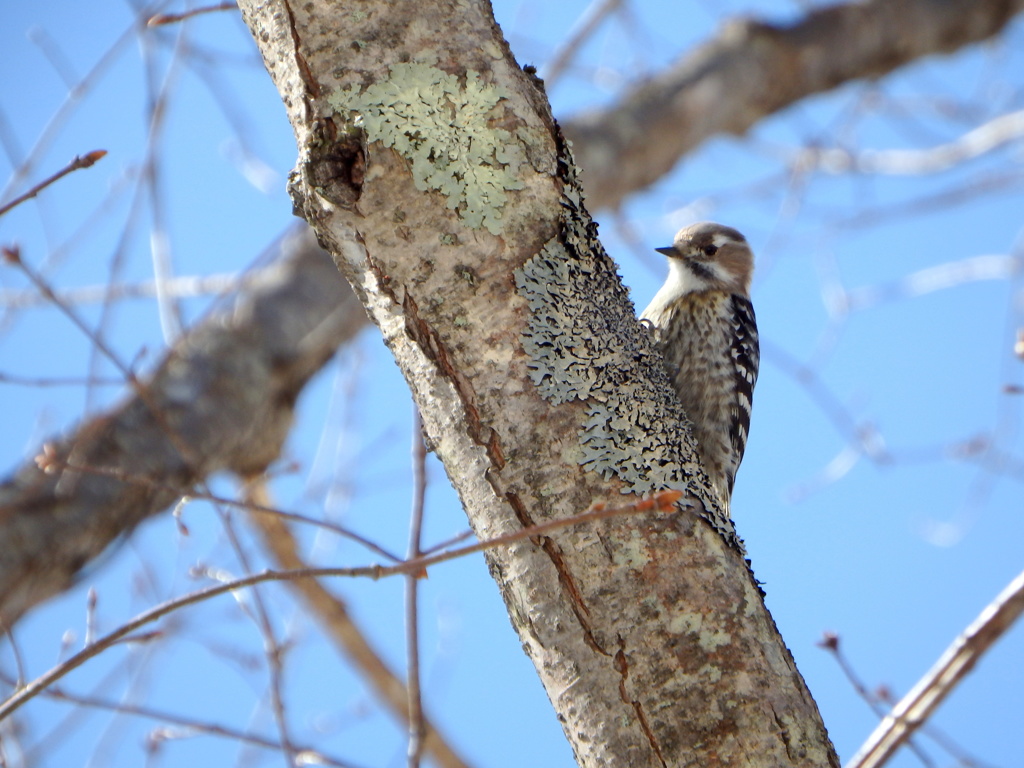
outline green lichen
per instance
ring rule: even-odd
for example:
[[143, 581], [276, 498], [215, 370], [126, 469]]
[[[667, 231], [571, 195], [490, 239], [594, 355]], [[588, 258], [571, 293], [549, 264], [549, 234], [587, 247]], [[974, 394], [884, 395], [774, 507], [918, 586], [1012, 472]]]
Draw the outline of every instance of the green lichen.
[[678, 489], [703, 501], [703, 516], [734, 548], [743, 553], [743, 545], [696, 458], [695, 446], [682, 406], [672, 393], [666, 372], [650, 338], [636, 320], [632, 304], [618, 277], [614, 263], [604, 252], [596, 236], [596, 228], [583, 208], [571, 160], [561, 164], [563, 183], [560, 233], [515, 272], [516, 290], [527, 302], [529, 313], [522, 339], [529, 375], [542, 397], [555, 405], [577, 400], [585, 402], [585, 416], [579, 428], [577, 463], [586, 469], [622, 481], [621, 492], [642, 495], [666, 489]]
[[586, 417], [580, 429], [580, 465], [607, 478], [617, 477], [624, 482], [623, 493], [644, 494], [668, 488], [686, 489], [686, 474], [693, 474], [694, 466], [687, 465], [682, 473], [669, 446], [691, 441], [682, 429], [670, 435], [660, 426], [685, 421], [677, 402], [650, 397], [650, 376], [660, 376], [660, 370], [637, 326], [631, 308], [609, 260], [572, 258], [563, 244], [554, 239], [514, 274], [518, 292], [527, 299], [530, 314], [522, 342], [529, 359], [526, 367], [541, 396], [555, 405], [575, 400], [587, 402]]
[[409, 161], [415, 184], [420, 191], [435, 190], [447, 198], [447, 208], [456, 210], [467, 226], [485, 229], [496, 235], [501, 231], [501, 213], [509, 192], [523, 187], [517, 176], [523, 153], [509, 131], [490, 126], [495, 109], [504, 96], [502, 89], [483, 82], [475, 71], [467, 71], [464, 84], [457, 76], [426, 64], [411, 62], [392, 65], [388, 78], [364, 89], [356, 84], [337, 92], [328, 99], [337, 112], [356, 116], [370, 142], [379, 142], [394, 149]]

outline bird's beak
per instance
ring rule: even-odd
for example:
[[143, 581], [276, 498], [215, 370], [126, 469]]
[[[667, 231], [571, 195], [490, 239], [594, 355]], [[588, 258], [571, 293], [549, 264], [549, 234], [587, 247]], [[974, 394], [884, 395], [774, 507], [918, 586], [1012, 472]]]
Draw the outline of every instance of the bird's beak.
[[654, 250], [659, 253], [670, 257], [674, 256], [678, 256], [678, 252], [674, 246], [667, 247], [663, 247], [655, 248]]

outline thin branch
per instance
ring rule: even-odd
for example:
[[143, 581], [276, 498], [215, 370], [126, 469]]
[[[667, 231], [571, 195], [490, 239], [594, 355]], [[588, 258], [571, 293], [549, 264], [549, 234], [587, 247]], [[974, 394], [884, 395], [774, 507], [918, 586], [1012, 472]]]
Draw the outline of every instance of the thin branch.
[[[403, 722], [408, 723], [408, 694], [404, 684], [370, 642], [361, 627], [356, 623], [343, 600], [329, 590], [318, 579], [294, 579], [287, 586], [302, 597], [310, 613], [333, 640], [338, 649], [361, 674], [392, 714]], [[281, 515], [250, 515], [250, 520], [260, 533], [265, 546], [279, 569], [305, 569], [309, 567], [299, 554], [297, 541]], [[449, 740], [424, 718], [426, 750], [440, 768], [465, 768], [469, 764], [456, 753]], [[267, 493], [267, 485], [261, 477], [246, 482], [244, 489], [245, 507], [251, 509], [269, 508], [270, 499]]]
[[822, 148], [808, 147], [800, 149], [792, 164], [833, 174], [853, 173], [897, 175], [917, 175], [938, 173], [1024, 138], [1024, 109], [1002, 115], [975, 128], [951, 142], [924, 149], [892, 150], [862, 150], [855, 152], [839, 148]]
[[[406, 651], [407, 659], [408, 721], [409, 740], [407, 754], [409, 768], [419, 768], [423, 753], [425, 731], [421, 688], [418, 611], [418, 580], [422, 574], [412, 573], [406, 577], [405, 596]], [[423, 425], [418, 408], [414, 405], [412, 432], [412, 461], [413, 491], [407, 560], [415, 560], [421, 556], [421, 536], [427, 484], [426, 463], [426, 446], [423, 434]]]
[[[151, 279], [135, 282], [73, 287], [65, 289], [54, 289], [54, 294], [62, 301], [70, 305], [94, 304], [110, 300], [149, 299], [157, 295], [157, 282]], [[245, 288], [252, 282], [254, 276], [235, 273], [223, 273], [207, 275], [175, 276], [164, 282], [163, 287], [165, 294], [177, 298], [191, 298], [222, 294], [229, 291]], [[51, 300], [37, 291], [6, 289], [0, 291], [0, 307], [17, 310], [48, 305]]]
[[[163, 158], [158, 148], [166, 127], [170, 97], [179, 79], [182, 60], [186, 46], [187, 26], [179, 27], [170, 58], [158, 87], [155, 82], [160, 59], [153, 50], [153, 34], [140, 35], [149, 101], [147, 139], [141, 180], [146, 190], [152, 220], [149, 239], [152, 268], [157, 287], [156, 301], [161, 328], [165, 341], [169, 346], [182, 332], [184, 323], [180, 302], [165, 293], [164, 286], [173, 276], [173, 261], [170, 228], [167, 221]], [[109, 319], [109, 304], [105, 304], [98, 328], [103, 329]], [[90, 371], [99, 362], [94, 354], [90, 362]]]
[[77, 170], [90, 167], [107, 154], [106, 150], [94, 150], [81, 156], [77, 156], [61, 170], [39, 183], [23, 194], [15, 198], [8, 203], [0, 206], [0, 217], [18, 205], [37, 196], [43, 190], [65, 176]]
[[984, 254], [932, 266], [913, 272], [895, 281], [843, 291], [835, 297], [838, 311], [850, 312], [867, 309], [889, 301], [905, 298], [911, 298], [937, 291], [961, 286], [968, 283], [992, 280], [1009, 280], [1020, 274], [1024, 265], [1024, 257], [1013, 254]]
[[768, 340], [761, 339], [762, 354], [792, 378], [805, 392], [837, 430], [858, 453], [881, 465], [892, 460], [884, 439], [875, 426], [866, 421], [858, 421], [840, 400], [824, 383], [811, 366], [804, 364], [781, 347]]
[[177, 23], [202, 14], [221, 11], [237, 11], [238, 7], [235, 2], [224, 2], [219, 4], [195, 8], [183, 13], [166, 13], [156, 14], [150, 17], [147, 22], [147, 26], [152, 27]]
[[[71, 704], [78, 708], [92, 708], [159, 721], [165, 724], [171, 724], [185, 730], [189, 736], [197, 734], [207, 735], [230, 739], [246, 744], [270, 750], [282, 750], [282, 744], [255, 733], [243, 731], [223, 725], [196, 720], [164, 710], [138, 705], [131, 705], [106, 699], [96, 696], [73, 694], [56, 687], [52, 687], [42, 694], [49, 698]], [[309, 763], [346, 768], [349, 764], [308, 747], [301, 747], [297, 749], [299, 755], [310, 758]], [[160, 728], [159, 736], [150, 735], [150, 740], [157, 738], [165, 740], [175, 737]]]
[[[197, 482], [222, 469], [250, 475], [276, 461], [290, 422], [295, 400], [306, 381], [330, 359], [339, 345], [351, 340], [367, 323], [365, 311], [310, 234], [290, 235], [275, 245], [279, 258], [265, 267], [225, 313], [215, 313], [187, 333], [146, 380], [147, 399], [135, 392], [118, 406], [83, 423], [67, 437], [53, 442], [52, 455], [92, 469], [115, 470], [128, 478], [146, 476], [153, 486], [111, 481], [111, 477], [87, 473], [63, 482], [61, 473], [48, 473], [30, 458], [0, 484], [0, 540], [20, 543], [0, 548], [0, 624], [11, 626], [28, 608], [65, 589], [84, 566], [146, 517], [159, 513], [194, 490]], [[196, 458], [186, 467], [162, 424], [152, 416], [146, 400], [154, 401]]]
[[54, 70], [62, 80], [67, 88], [72, 88], [79, 78], [69, 59], [60, 46], [42, 26], [34, 26], [28, 30], [27, 36], [30, 41], [35, 44]]
[[30, 377], [7, 373], [0, 370], [0, 383], [37, 388], [68, 386], [98, 385], [105, 386], [122, 386], [124, 383], [123, 379], [107, 377], [92, 378], [86, 377]]
[[[290, 733], [283, 696], [283, 662], [285, 647], [278, 640], [260, 589], [252, 588], [252, 604], [254, 609], [250, 614], [260, 633], [269, 672], [269, 684], [271, 707], [280, 736], [281, 746], [288, 768], [297, 765], [297, 751]], [[252, 573], [249, 559], [237, 536], [230, 513], [224, 510], [218, 510], [225, 531], [232, 548], [246, 573]], [[238, 601], [244, 612], [249, 613], [244, 602]]]
[[1024, 175], [1018, 167], [1012, 166], [977, 173], [939, 192], [924, 194], [901, 201], [887, 202], [883, 205], [862, 208], [859, 212], [850, 215], [847, 209], [837, 209], [833, 215], [826, 217], [826, 226], [848, 230], [862, 230], [868, 227], [876, 227], [886, 222], [897, 221], [906, 224], [911, 217], [926, 215], [949, 209], [969, 201], [975, 204], [979, 203], [987, 196], [998, 196], [1002, 199], [1010, 195], [1017, 194], [1024, 183]]
[[0, 722], [49, 686], [100, 653], [121, 642], [130, 641], [130, 635], [138, 629], [182, 608], [243, 588], [267, 582], [326, 577], [368, 577], [374, 579], [422, 572], [428, 567], [496, 547], [503, 546], [546, 533], [593, 521], [631, 514], [672, 510], [683, 493], [669, 490], [661, 492], [627, 505], [609, 507], [603, 504], [596, 504], [586, 512], [563, 519], [548, 521], [468, 546], [390, 566], [375, 565], [344, 568], [306, 568], [282, 571], [268, 571], [214, 585], [165, 602], [140, 614], [70, 657], [24, 687], [0, 704]]
[[[69, 89], [66, 98], [38, 134], [34, 144], [15, 170], [4, 189], [0, 194], [0, 199], [10, 194], [32, 171], [36, 164], [54, 140], [77, 106], [99, 80], [104, 71], [110, 67], [120, 54], [136, 37], [137, 25], [133, 19], [99, 57], [82, 78]], [[170, 0], [161, 0], [156, 5], [166, 5]]]
[[[840, 637], [833, 633], [826, 633], [822, 641], [818, 643], [819, 647], [829, 652], [834, 658], [854, 690], [878, 718], [884, 717], [884, 708], [879, 705], [878, 698], [871, 693], [857, 674], [852, 665], [842, 652], [840, 648]], [[926, 768], [934, 767], [934, 762], [915, 742], [911, 741], [910, 748]]]
[[[393, 562], [401, 562], [402, 558], [375, 542], [342, 526], [327, 520], [252, 502], [249, 497], [240, 500], [214, 494], [204, 486], [192, 489], [185, 495], [181, 497], [175, 507], [175, 515], [179, 517], [184, 506], [194, 500], [201, 499], [220, 506], [242, 509], [255, 514], [263, 514], [319, 528], [355, 542]], [[174, 493], [178, 488], [138, 475], [129, 475], [118, 469], [72, 465], [59, 459], [51, 444], [44, 444], [42, 451], [35, 459], [36, 464], [46, 472], [67, 471], [110, 478], [127, 485], [137, 485], [149, 489]], [[432, 551], [439, 550], [473, 535], [470, 531], [433, 547]]]
[[393, 562], [401, 562], [402, 558], [375, 542], [349, 529], [321, 518], [315, 518], [298, 513], [290, 512], [274, 507], [254, 503], [250, 495], [241, 501], [205, 492], [197, 491], [189, 495], [195, 499], [204, 499], [218, 504], [245, 509], [251, 513], [269, 515], [283, 520], [287, 520], [317, 527], [353, 541]]
[[592, 36], [604, 21], [621, 7], [623, 0], [594, 0], [571, 29], [568, 37], [554, 53], [550, 62], [542, 68], [542, 75], [549, 92], [554, 84], [564, 73], [581, 48]]
[[[122, 361], [115, 351], [106, 344], [85, 322], [72, 307], [60, 299], [41, 274], [28, 265], [22, 258], [18, 246], [3, 247], [3, 257], [5, 262], [17, 268], [25, 275], [38, 291], [57, 307], [108, 359], [121, 373], [127, 381], [138, 384], [137, 380], [127, 364]], [[142, 395], [140, 384], [137, 392]]]
[[882, 722], [848, 764], [847, 768], [878, 768], [886, 763], [917, 728], [921, 726], [981, 658], [1024, 612], [1024, 572], [1021, 572], [981, 613], [951, 645], [934, 666], [900, 702]]
[[94, 347], [118, 369], [133, 388], [141, 403], [147, 408], [165, 436], [175, 448], [182, 459], [192, 464], [196, 463], [195, 458], [188, 444], [169, 422], [154, 395], [138, 378], [133, 371], [102, 338], [98, 332], [92, 330], [73, 308], [60, 300], [40, 272], [36, 271], [24, 262], [17, 247], [2, 247], [2, 255], [5, 261], [20, 269], [37, 289], [52, 301], [59, 310], [93, 343]]
[[[976, 757], [954, 741], [951, 737], [932, 725], [925, 724], [920, 727], [920, 732], [931, 740], [940, 748], [944, 750], [964, 768], [994, 768], [996, 767]], [[875, 693], [877, 699], [891, 707], [897, 703], [888, 687], [880, 686]]]

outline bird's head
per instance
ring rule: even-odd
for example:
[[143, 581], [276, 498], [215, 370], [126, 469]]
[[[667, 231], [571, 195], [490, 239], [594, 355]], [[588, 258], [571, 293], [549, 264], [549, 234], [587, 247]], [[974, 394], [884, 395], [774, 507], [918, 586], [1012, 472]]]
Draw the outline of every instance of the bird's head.
[[733, 228], [712, 222], [700, 222], [681, 229], [676, 236], [672, 246], [655, 249], [669, 258], [670, 269], [684, 292], [719, 290], [748, 296], [753, 269], [753, 257], [752, 252], [744, 236]]

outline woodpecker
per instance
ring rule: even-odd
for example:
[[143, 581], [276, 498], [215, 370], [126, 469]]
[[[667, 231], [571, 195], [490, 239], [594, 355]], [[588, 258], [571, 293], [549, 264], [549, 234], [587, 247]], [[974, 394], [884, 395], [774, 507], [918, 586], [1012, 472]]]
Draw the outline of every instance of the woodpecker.
[[752, 395], [759, 369], [759, 342], [754, 311], [749, 296], [754, 257], [744, 236], [735, 229], [715, 223], [700, 222], [679, 230], [672, 246], [655, 249], [669, 258], [669, 277], [640, 317], [653, 327], [655, 342], [663, 354], [670, 379], [692, 425], [700, 460], [727, 511], [736, 475], [745, 450], [751, 417]]

